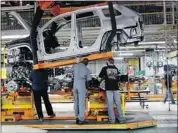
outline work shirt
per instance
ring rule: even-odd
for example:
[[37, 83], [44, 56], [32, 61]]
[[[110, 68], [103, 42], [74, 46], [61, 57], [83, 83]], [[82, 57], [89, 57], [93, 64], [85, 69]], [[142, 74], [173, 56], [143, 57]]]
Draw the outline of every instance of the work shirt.
[[47, 70], [33, 70], [30, 75], [30, 80], [32, 83], [32, 89], [35, 90], [45, 90], [46, 89], [47, 91], [48, 87], [48, 74]]
[[119, 83], [118, 85], [119, 79], [119, 72], [117, 68], [115, 68], [117, 67], [113, 65], [109, 65], [104, 67], [103, 67], [99, 75], [99, 77], [104, 79], [105, 81], [105, 88], [106, 92], [108, 90], [113, 90], [111, 91], [118, 90], [119, 90]]
[[76, 88], [76, 87], [79, 88], [86, 88], [86, 81], [90, 81], [92, 79], [91, 74], [89, 70], [86, 65], [82, 63], [79, 63], [72, 66], [72, 68], [67, 72], [72, 72], [74, 77], [73, 80], [74, 80], [73, 87]]

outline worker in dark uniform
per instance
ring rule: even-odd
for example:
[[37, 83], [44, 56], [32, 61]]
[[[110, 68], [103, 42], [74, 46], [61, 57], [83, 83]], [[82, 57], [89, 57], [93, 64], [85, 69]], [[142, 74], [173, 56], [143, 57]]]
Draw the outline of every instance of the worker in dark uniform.
[[172, 75], [171, 74], [169, 65], [164, 65], [164, 69], [165, 73], [164, 77], [165, 81], [166, 91], [166, 95], [163, 102], [166, 103], [166, 102], [168, 98], [168, 95], [170, 97], [172, 104], [175, 104], [175, 102], [172, 91]]
[[115, 117], [114, 110], [114, 106], [113, 108], [114, 103], [116, 104], [118, 115], [117, 119], [119, 123], [124, 123], [125, 121], [121, 107], [121, 101], [119, 87], [119, 72], [115, 65], [114, 64], [114, 60], [115, 59], [112, 58], [108, 59], [107, 66], [103, 67], [99, 75], [99, 77], [105, 80], [105, 86], [107, 101], [108, 111], [109, 119], [109, 123], [111, 123], [111, 124], [116, 122]]
[[48, 72], [44, 69], [40, 69], [38, 70], [33, 70], [31, 74], [30, 75], [30, 80], [32, 83], [32, 87], [34, 98], [35, 105], [38, 117], [40, 121], [43, 121], [44, 116], [43, 115], [42, 108], [41, 97], [43, 98], [46, 109], [48, 116], [50, 116], [50, 118], [56, 117], [55, 116], [55, 115], [53, 111], [51, 103], [50, 103], [47, 90], [48, 90]]

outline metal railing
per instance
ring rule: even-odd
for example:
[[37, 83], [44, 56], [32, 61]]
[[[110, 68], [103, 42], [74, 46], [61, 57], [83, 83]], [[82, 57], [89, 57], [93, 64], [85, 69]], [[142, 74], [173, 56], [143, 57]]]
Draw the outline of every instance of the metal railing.
[[[1, 30], [15, 30], [24, 29], [19, 23], [13, 16], [8, 13], [10, 12], [0, 12], [2, 13], [1, 16]], [[25, 11], [21, 12], [18, 12], [23, 19], [25, 19], [26, 22], [30, 24], [31, 24], [34, 14], [34, 12], [32, 11]]]
[[[3, 13], [2, 17], [1, 18], [1, 30], [12, 30], [23, 29], [23, 28], [12, 16], [7, 13]], [[154, 13], [142, 13], [143, 20], [145, 25], [152, 25], [163, 24], [164, 22], [164, 13], [162, 12], [156, 12]], [[99, 26], [98, 20], [99, 22], [98, 18], [94, 19], [94, 18], [83, 21], [82, 20], [82, 25], [85, 27], [97, 27]], [[34, 14], [33, 10], [28, 12], [19, 12], [22, 17], [23, 18], [29, 23], [30, 23], [31, 25]], [[167, 24], [173, 24], [173, 19], [172, 14], [171, 12], [167, 12]], [[50, 17], [43, 17], [40, 23], [40, 27], [42, 26], [52, 18]], [[176, 20], [176, 14], [173, 16], [175, 16], [174, 20]]]
[[[142, 13], [143, 20], [145, 25], [162, 24], [164, 23], [164, 13], [162, 12], [156, 12], [154, 13]], [[167, 13], [166, 14], [167, 24], [173, 24], [173, 19], [172, 14], [173, 13], [169, 12]]]

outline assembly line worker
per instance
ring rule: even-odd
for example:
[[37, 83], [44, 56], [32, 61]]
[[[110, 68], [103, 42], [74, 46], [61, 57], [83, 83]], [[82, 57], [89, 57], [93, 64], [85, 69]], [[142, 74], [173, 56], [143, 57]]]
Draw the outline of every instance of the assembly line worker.
[[119, 72], [117, 68], [114, 64], [114, 60], [115, 59], [112, 58], [108, 59], [107, 66], [103, 67], [99, 75], [99, 77], [104, 79], [105, 81], [105, 86], [107, 101], [108, 111], [109, 119], [109, 123], [114, 123], [116, 122], [115, 117], [113, 104], [115, 103], [117, 108], [118, 115], [117, 119], [119, 123], [124, 123], [125, 121], [125, 119], [122, 112], [121, 105], [121, 101], [119, 87]]
[[43, 98], [47, 113], [50, 118], [56, 117], [55, 116], [55, 114], [54, 114], [52, 106], [49, 100], [48, 91], [47, 93], [48, 87], [48, 74], [47, 70], [43, 69], [38, 69], [40, 70], [33, 70], [30, 75], [30, 80], [32, 83], [32, 87], [34, 98], [35, 105], [38, 117], [40, 121], [43, 121], [43, 115], [42, 108], [41, 97]]
[[66, 71], [68, 74], [68, 72], [72, 72], [74, 77], [73, 86], [74, 102], [74, 107], [76, 119], [76, 124], [87, 124], [88, 122], [84, 120], [85, 112], [86, 108], [85, 97], [86, 99], [87, 90], [86, 83], [91, 80], [91, 74], [88, 68], [87, 69], [88, 62], [89, 62], [87, 58], [86, 58], [82, 60], [82, 62], [75, 64], [74, 64], [70, 70]]
[[171, 74], [169, 65], [164, 65], [165, 77], [164, 75], [166, 90], [166, 95], [163, 102], [166, 103], [166, 102], [168, 98], [168, 95], [170, 97], [172, 104], [175, 104], [175, 102], [172, 92], [172, 75]]

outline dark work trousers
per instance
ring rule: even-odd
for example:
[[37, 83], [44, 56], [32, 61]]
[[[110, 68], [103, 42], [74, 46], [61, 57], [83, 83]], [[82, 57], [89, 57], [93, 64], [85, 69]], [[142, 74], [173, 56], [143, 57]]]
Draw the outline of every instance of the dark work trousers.
[[42, 97], [45, 105], [48, 116], [53, 115], [54, 114], [51, 103], [50, 103], [48, 94], [47, 90], [33, 90], [34, 100], [37, 113], [39, 118], [43, 118], [42, 105], [41, 101], [41, 97]]

